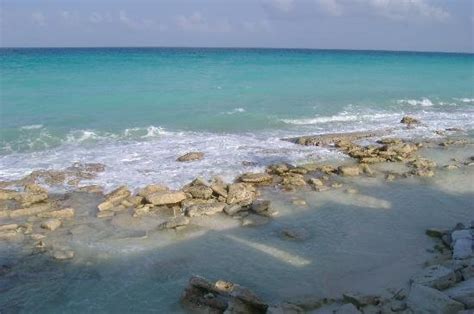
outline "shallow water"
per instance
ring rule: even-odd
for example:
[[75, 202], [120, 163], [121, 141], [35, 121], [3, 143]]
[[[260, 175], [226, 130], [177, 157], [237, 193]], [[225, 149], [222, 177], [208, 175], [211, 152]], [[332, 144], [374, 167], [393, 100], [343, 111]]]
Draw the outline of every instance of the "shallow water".
[[[474, 167], [464, 167], [456, 170], [440, 169], [434, 178], [409, 178], [387, 183], [382, 177], [349, 179], [337, 177], [333, 179], [344, 184], [342, 188], [324, 192], [283, 192], [272, 189], [264, 190], [262, 197], [270, 199], [280, 214], [266, 225], [255, 227], [240, 227], [238, 221], [222, 214], [193, 220], [193, 225], [181, 231], [154, 231], [154, 227], [163, 220], [159, 217], [132, 218], [127, 214], [119, 214], [110, 221], [93, 218], [99, 198], [85, 194], [72, 194], [63, 204], [75, 206], [78, 214], [74, 221], [52, 233], [45, 242], [56, 247], [65, 246], [76, 251], [76, 258], [67, 262], [54, 262], [42, 255], [25, 256], [19, 252], [20, 259], [16, 259], [12, 247], [1, 247], [0, 263], [13, 265], [12, 272], [0, 278], [0, 306], [7, 312], [37, 313], [92, 312], [140, 312], [180, 313], [185, 311], [179, 306], [179, 297], [190, 276], [196, 274], [213, 280], [222, 279], [230, 280], [251, 288], [269, 302], [276, 302], [306, 295], [329, 296], [336, 297], [347, 291], [383, 294], [390, 288], [405, 287], [409, 279], [432, 254], [427, 252], [435, 243], [423, 233], [429, 227], [449, 228], [458, 222], [469, 223], [474, 217], [473, 201], [474, 197]], [[422, 154], [436, 160], [440, 166], [452, 162], [452, 155], [465, 161], [474, 151], [469, 144], [465, 149], [426, 149]], [[287, 239], [281, 236], [282, 228], [298, 231], [305, 238], [300, 241]], [[305, 199], [308, 207], [292, 205], [292, 199]], [[353, 195], [343, 191], [350, 186], [359, 192]]]

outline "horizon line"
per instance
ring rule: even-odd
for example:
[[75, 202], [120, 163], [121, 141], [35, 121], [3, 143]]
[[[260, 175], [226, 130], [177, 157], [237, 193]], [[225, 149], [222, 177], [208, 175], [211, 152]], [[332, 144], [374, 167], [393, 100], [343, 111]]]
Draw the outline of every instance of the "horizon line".
[[400, 50], [378, 49], [365, 49], [343, 48], [315, 48], [293, 47], [268, 47], [246, 46], [241, 47], [233, 46], [0, 46], [0, 49], [148, 49], [152, 48], [165, 49], [237, 49], [248, 50], [252, 49], [271, 50], [302, 50], [325, 51], [343, 51], [366, 52], [370, 51], [381, 52], [419, 53], [433, 53], [456, 54], [474, 54], [474, 51], [470, 52], [466, 51], [444, 51], [422, 50]]

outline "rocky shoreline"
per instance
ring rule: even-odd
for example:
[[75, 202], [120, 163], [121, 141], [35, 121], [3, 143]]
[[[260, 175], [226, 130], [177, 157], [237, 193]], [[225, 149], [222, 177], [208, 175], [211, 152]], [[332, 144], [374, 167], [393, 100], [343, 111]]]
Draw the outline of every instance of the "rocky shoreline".
[[[262, 198], [262, 191], [269, 188], [284, 192], [289, 191], [312, 191], [320, 193], [345, 187], [345, 193], [357, 193], [357, 189], [346, 183], [345, 178], [372, 177], [382, 177], [388, 181], [412, 177], [431, 177], [441, 169], [451, 170], [474, 165], [474, 156], [464, 160], [452, 160], [450, 164], [440, 165], [419, 155], [420, 148], [433, 147], [445, 148], [470, 145], [469, 141], [459, 136], [451, 137], [436, 141], [407, 141], [396, 138], [385, 137], [372, 144], [361, 144], [361, 140], [377, 137], [380, 133], [357, 133], [306, 136], [288, 140], [301, 145], [329, 146], [351, 157], [351, 161], [340, 164], [309, 163], [297, 166], [283, 163], [269, 165], [263, 173], [243, 173], [230, 184], [217, 177], [210, 180], [198, 178], [176, 191], [159, 184], [153, 184], [134, 191], [123, 185], [104, 195], [101, 186], [85, 186], [79, 187], [81, 180], [92, 178], [106, 168], [103, 164], [75, 164], [62, 171], [35, 171], [21, 180], [0, 183], [0, 241], [17, 243], [38, 253], [49, 255], [53, 260], [70, 260], [75, 258], [75, 251], [67, 247], [54, 247], [48, 243], [49, 235], [59, 229], [68, 228], [69, 222], [76, 218], [76, 209], [63, 206], [63, 199], [68, 196], [51, 193], [44, 187], [65, 184], [74, 188], [74, 193], [94, 194], [101, 200], [95, 213], [96, 219], [107, 221], [119, 213], [129, 215], [134, 219], [148, 218], [157, 221], [156, 231], [185, 229], [198, 219], [214, 215], [226, 215], [239, 221], [242, 226], [257, 226], [265, 224], [278, 215], [270, 200]], [[233, 283], [222, 281], [212, 283], [201, 277], [192, 277], [183, 297], [183, 302], [190, 310], [221, 313], [302, 313], [325, 307], [337, 313], [390, 313], [395, 312], [406, 313], [419, 312], [454, 313], [461, 310], [474, 308], [473, 295], [473, 226], [467, 227], [459, 225], [453, 230], [428, 230], [427, 234], [436, 238], [439, 255], [420, 275], [414, 278], [411, 291], [396, 291], [390, 299], [374, 296], [365, 296], [349, 293], [338, 299], [314, 299], [303, 302], [284, 302], [278, 305], [267, 305], [251, 291]], [[206, 157], [202, 152], [191, 152], [176, 159], [182, 162], [192, 162]], [[376, 168], [378, 164], [392, 163], [402, 165], [404, 170], [400, 173]], [[300, 233], [289, 230], [285, 236], [293, 239], [305, 238]], [[421, 122], [405, 117], [401, 122], [411, 127]], [[304, 200], [295, 199], [293, 204], [305, 206]]]

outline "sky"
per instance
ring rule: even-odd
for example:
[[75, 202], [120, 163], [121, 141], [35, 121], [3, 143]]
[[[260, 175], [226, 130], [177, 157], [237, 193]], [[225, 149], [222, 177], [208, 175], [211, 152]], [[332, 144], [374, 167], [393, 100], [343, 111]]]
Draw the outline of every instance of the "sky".
[[253, 47], [392, 50], [474, 52], [474, 0], [0, 0], [0, 46], [5, 47], [77, 47], [142, 46], [201, 47]]

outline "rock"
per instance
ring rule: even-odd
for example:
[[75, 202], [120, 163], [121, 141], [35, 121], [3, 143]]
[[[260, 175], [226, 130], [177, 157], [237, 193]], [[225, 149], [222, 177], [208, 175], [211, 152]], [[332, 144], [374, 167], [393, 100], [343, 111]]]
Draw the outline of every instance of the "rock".
[[0, 189], [0, 200], [16, 200], [20, 198], [20, 193], [16, 191], [4, 189]]
[[96, 215], [97, 218], [107, 218], [115, 216], [115, 212], [111, 211], [99, 211]]
[[407, 304], [410, 309], [416, 313], [428, 313], [453, 314], [459, 311], [464, 310], [464, 305], [450, 298], [444, 293], [432, 288], [423, 285], [413, 284], [411, 288], [410, 293], [407, 299]]
[[46, 220], [42, 223], [41, 224], [41, 228], [46, 229], [52, 231], [53, 231], [60, 227], [62, 223], [59, 219], [54, 218]]
[[34, 206], [28, 208], [24, 208], [15, 210], [9, 212], [9, 217], [11, 218], [15, 218], [25, 216], [29, 216], [39, 214], [39, 213], [47, 211], [51, 209], [51, 204], [47, 203], [45, 204], [38, 204]]
[[445, 289], [456, 284], [457, 278], [456, 274], [452, 269], [439, 265], [434, 265], [424, 269], [410, 280], [414, 283], [430, 287], [441, 290]]
[[40, 193], [28, 192], [26, 193], [20, 193], [20, 201], [22, 204], [22, 206], [28, 207], [34, 204], [39, 203], [44, 201], [48, 199], [48, 194], [46, 193]]
[[284, 175], [282, 184], [288, 186], [304, 186], [307, 184], [305, 179], [303, 175], [295, 173], [288, 173]]
[[448, 296], [457, 301], [465, 305], [467, 309], [474, 309], [474, 277], [465, 281], [459, 283], [455, 286], [444, 291]]
[[287, 172], [291, 169], [293, 168], [293, 166], [289, 164], [283, 163], [279, 164], [275, 164], [268, 167], [268, 172], [273, 174], [280, 175], [281, 175]]
[[303, 241], [309, 238], [309, 233], [306, 229], [302, 228], [285, 228], [281, 230], [281, 237], [284, 239], [300, 241]]
[[333, 312], [336, 314], [359, 314], [361, 313], [353, 304], [349, 303], [343, 305]]
[[244, 226], [258, 226], [266, 224], [269, 222], [269, 218], [259, 215], [253, 214], [249, 214], [249, 215], [243, 218], [241, 223], [243, 227]]
[[464, 280], [466, 280], [470, 278], [474, 278], [474, 258], [469, 259], [471, 260], [466, 261], [466, 265], [465, 263], [464, 268], [461, 269], [461, 273]]
[[307, 206], [307, 204], [305, 200], [301, 199], [294, 199], [293, 201], [292, 199], [292, 204], [296, 206], [300, 206], [302, 207]]
[[188, 218], [184, 216], [178, 216], [176, 217], [170, 218], [169, 220], [163, 223], [158, 226], [159, 229], [174, 229], [183, 226], [188, 225], [190, 221], [189, 218]]
[[357, 194], [358, 192], [358, 190], [354, 188], [347, 188], [345, 191], [346, 193], [351, 194]]
[[169, 191], [168, 187], [167, 187], [163, 185], [155, 184], [150, 184], [152, 185], [148, 185], [138, 191], [137, 195], [145, 198], [149, 195], [154, 193], [161, 192], [165, 192]]
[[267, 200], [257, 200], [252, 203], [250, 209], [257, 213], [261, 213], [270, 209], [271, 202]]
[[406, 302], [397, 300], [392, 300], [390, 303], [390, 310], [394, 312], [399, 312], [403, 311], [407, 309], [407, 305]]
[[376, 296], [368, 295], [363, 295], [356, 293], [344, 293], [343, 296], [343, 302], [352, 304], [359, 308], [368, 305], [378, 305], [380, 302], [380, 298]]
[[237, 204], [233, 204], [231, 205], [226, 205], [224, 208], [224, 212], [229, 215], [232, 216], [245, 209], [241, 206]]
[[177, 204], [181, 202], [186, 199], [186, 196], [184, 192], [179, 191], [177, 192], [158, 192], [147, 195], [146, 200], [150, 203], [154, 205], [164, 205]]
[[453, 242], [452, 247], [453, 245], [453, 259], [464, 259], [469, 258], [474, 256], [473, 251], [474, 242], [473, 241], [473, 236], [471, 230], [465, 229], [467, 230], [456, 230], [452, 232], [451, 237]]
[[360, 168], [363, 173], [369, 176], [375, 175], [373, 171], [368, 164], [360, 164]]
[[203, 185], [199, 185], [197, 186], [192, 186], [185, 189], [185, 192], [191, 194], [193, 198], [206, 199], [212, 198], [211, 197], [213, 193], [213, 190], [209, 187]]
[[53, 258], [57, 260], [66, 260], [71, 259], [73, 258], [75, 254], [74, 251], [68, 250], [57, 250], [52, 253]]
[[418, 124], [420, 123], [419, 120], [416, 119], [412, 117], [408, 116], [404, 116], [401, 120], [400, 123], [405, 124], [409, 126], [411, 126], [413, 124]]
[[186, 215], [190, 217], [201, 216], [206, 215], [212, 215], [223, 211], [226, 204], [224, 203], [212, 203], [208, 204], [196, 205], [191, 206], [186, 209]]
[[338, 169], [338, 173], [343, 176], [358, 176], [360, 173], [360, 168], [357, 166], [339, 166]]
[[273, 179], [273, 178], [270, 174], [264, 173], [247, 173], [240, 176], [240, 181], [247, 183], [260, 184], [267, 183], [271, 183]]
[[438, 238], [441, 239], [444, 235], [448, 233], [448, 230], [445, 230], [433, 228], [430, 228], [426, 230], [425, 233], [427, 235], [434, 238]]
[[101, 193], [103, 192], [103, 188], [101, 186], [97, 185], [90, 185], [88, 186], [84, 186], [77, 189], [77, 191], [81, 192], [90, 193]]
[[300, 307], [296, 305], [288, 303], [283, 303], [285, 304], [274, 305], [270, 306], [267, 311], [266, 313], [269, 314], [302, 314], [306, 312]]
[[314, 186], [322, 186], [325, 184], [322, 182], [323, 181], [317, 178], [310, 178], [309, 181], [310, 184]]
[[98, 207], [99, 211], [110, 210], [119, 205], [120, 203], [131, 195], [131, 193], [128, 189], [128, 188], [124, 186], [120, 186], [120, 187], [105, 195], [105, 201], [102, 203], [98, 205]]
[[201, 160], [204, 158], [204, 153], [200, 152], [189, 152], [177, 158], [177, 161], [181, 162], [185, 162]]
[[228, 197], [227, 186], [221, 183], [212, 183], [210, 187], [213, 191], [213, 192], [219, 196], [226, 198]]
[[230, 184], [228, 190], [227, 204], [240, 204], [243, 206], [249, 205], [252, 203], [256, 196], [255, 188], [248, 184], [244, 183], [237, 183], [233, 184]]
[[47, 212], [43, 212], [39, 214], [38, 213], [38, 217], [45, 218], [70, 218], [74, 217], [75, 213], [75, 210], [72, 208], [67, 208], [65, 209]]

